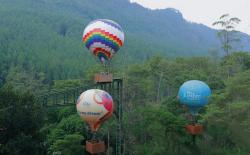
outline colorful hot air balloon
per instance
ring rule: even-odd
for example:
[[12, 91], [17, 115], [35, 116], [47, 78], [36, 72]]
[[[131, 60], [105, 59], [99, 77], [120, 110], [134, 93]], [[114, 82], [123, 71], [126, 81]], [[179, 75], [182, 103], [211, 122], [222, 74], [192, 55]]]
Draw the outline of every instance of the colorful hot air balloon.
[[77, 101], [77, 106], [76, 104], [77, 111], [81, 118], [90, 125], [92, 131], [95, 132], [98, 130], [102, 122], [103, 122], [109, 118], [112, 115], [113, 111], [113, 101], [111, 96], [106, 92], [102, 90], [96, 89], [91, 89], [82, 93], [79, 97]]
[[178, 95], [180, 102], [188, 107], [193, 115], [196, 114], [199, 110], [201, 108], [208, 103], [209, 98], [211, 94], [211, 91], [208, 85], [205, 83], [201, 81], [197, 80], [191, 80], [182, 84], [182, 85], [179, 90]]
[[119, 50], [122, 45], [123, 47], [124, 39], [124, 33], [120, 25], [115, 22], [111, 20], [105, 19], [98, 19], [89, 23], [86, 27], [84, 31], [82, 40], [87, 48], [97, 57], [98, 57], [100, 61], [104, 63], [110, 61], [114, 54]]

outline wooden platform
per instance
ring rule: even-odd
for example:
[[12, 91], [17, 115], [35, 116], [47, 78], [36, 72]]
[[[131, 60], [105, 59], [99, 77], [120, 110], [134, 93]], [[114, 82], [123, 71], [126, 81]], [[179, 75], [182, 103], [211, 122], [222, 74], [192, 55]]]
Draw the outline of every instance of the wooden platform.
[[105, 152], [105, 145], [103, 141], [86, 141], [86, 151], [90, 153], [90, 154], [94, 154], [103, 153]]
[[113, 82], [113, 74], [109, 73], [98, 73], [96, 74], [95, 75], [95, 83], [109, 83]]

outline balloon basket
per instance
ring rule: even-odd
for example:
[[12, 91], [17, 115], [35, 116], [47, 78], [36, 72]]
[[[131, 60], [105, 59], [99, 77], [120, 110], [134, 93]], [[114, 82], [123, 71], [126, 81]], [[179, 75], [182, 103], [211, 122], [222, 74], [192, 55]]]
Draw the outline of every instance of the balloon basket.
[[90, 153], [90, 154], [94, 154], [103, 153], [105, 152], [105, 145], [103, 141], [95, 141], [91, 140], [93, 141], [89, 140], [91, 141], [86, 141], [86, 151]]
[[187, 125], [186, 128], [187, 133], [191, 134], [192, 135], [198, 135], [202, 134], [203, 130], [203, 125], [197, 124], [193, 125]]
[[101, 73], [95, 74], [95, 83], [109, 83], [113, 82], [113, 75], [110, 73], [106, 73], [108, 72], [104, 73]]

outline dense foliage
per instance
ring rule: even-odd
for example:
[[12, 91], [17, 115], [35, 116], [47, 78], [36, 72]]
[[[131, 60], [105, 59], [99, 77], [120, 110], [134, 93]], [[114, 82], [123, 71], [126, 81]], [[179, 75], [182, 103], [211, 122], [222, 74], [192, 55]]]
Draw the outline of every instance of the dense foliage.
[[[112, 61], [112, 72], [124, 79], [124, 86], [123, 149], [124, 154], [143, 154], [190, 155], [196, 154], [217, 155], [248, 155], [250, 151], [250, 131], [250, 55], [246, 52], [233, 52], [224, 57], [220, 55], [221, 50], [214, 50], [220, 47], [216, 38], [216, 32], [202, 25], [186, 22], [179, 11], [173, 9], [157, 10], [148, 10], [136, 4], [132, 4], [125, 0], [111, 0], [107, 1], [93, 0], [0, 0], [0, 124], [0, 154], [9, 155], [63, 154], [67, 155], [86, 154], [82, 145], [89, 135], [87, 127], [76, 113], [75, 107], [57, 108], [43, 108], [37, 100], [37, 96], [53, 92], [58, 92], [72, 88], [91, 84], [93, 80], [93, 74], [102, 70], [102, 65], [97, 65], [90, 53], [84, 48], [81, 42], [81, 36], [84, 26], [90, 21], [97, 18], [110, 18], [121, 24], [125, 31], [126, 37], [125, 47], [121, 49]], [[176, 97], [180, 85], [184, 82], [193, 79], [202, 80], [211, 87], [213, 94], [208, 105], [200, 111], [197, 121], [205, 126], [205, 132], [197, 137], [195, 146], [192, 141], [192, 137], [186, 133], [185, 127], [190, 121], [190, 115], [188, 110], [180, 105]], [[115, 149], [116, 118], [112, 116], [101, 128], [97, 136], [102, 138], [111, 148]], [[235, 47], [229, 48], [233, 51], [240, 49], [250, 49], [246, 41], [247, 35], [241, 34], [241, 41]]]
[[[250, 60], [249, 54], [242, 52], [237, 52], [216, 62], [210, 58], [203, 57], [189, 58], [178, 58], [174, 60], [170, 60], [157, 57], [152, 59], [143, 65], [139, 65], [131, 66], [127, 72], [127, 86], [126, 107], [128, 123], [126, 133], [128, 149], [129, 154], [216, 154], [248, 154], [249, 150], [249, 141], [246, 137], [250, 136], [248, 131], [250, 114], [249, 111], [249, 74], [250, 72], [248, 64]], [[192, 138], [184, 132], [184, 127], [189, 121], [189, 111], [180, 106], [176, 98], [177, 92], [179, 87], [183, 82], [192, 79], [198, 79], [206, 82], [212, 89], [213, 95], [208, 106], [202, 109], [197, 121], [205, 125], [205, 132], [199, 138], [196, 146], [192, 146]], [[227, 69], [230, 68], [234, 74], [228, 78]]]
[[[236, 52], [215, 62], [213, 58], [205, 57], [182, 58], [170, 59], [159, 57], [154, 57], [143, 64], [131, 65], [127, 69], [116, 71], [118, 74], [123, 75], [125, 82], [124, 90], [125, 94], [124, 111], [124, 150], [125, 154], [169, 154], [173, 155], [188, 154], [226, 154], [224, 155], [232, 154], [247, 155], [249, 151], [250, 145], [249, 137], [250, 117], [249, 95], [250, 91], [250, 55], [243, 52]], [[38, 112], [39, 108], [31, 96], [23, 94], [18, 95], [11, 89], [4, 87], [1, 91], [1, 128], [8, 128], [0, 135], [8, 138], [1, 145], [1, 151], [5, 154], [11, 154], [7, 152], [14, 149], [17, 154], [35, 154], [38, 152], [41, 154], [51, 154], [55, 153], [70, 154], [85, 154], [84, 149], [80, 143], [89, 136], [84, 124], [77, 115], [74, 107], [54, 109], [48, 109], [44, 112]], [[191, 136], [185, 132], [185, 127], [189, 122], [189, 111], [181, 106], [176, 98], [176, 95], [179, 87], [185, 80], [198, 79], [204, 81], [212, 88], [213, 95], [207, 107], [201, 110], [197, 121], [205, 126], [205, 131], [202, 135], [197, 137], [196, 145], [193, 145]], [[103, 138], [110, 147], [115, 148], [116, 119], [113, 117], [103, 125], [98, 136]], [[81, 80], [61, 80], [51, 87], [55, 90], [60, 90], [79, 84], [86, 85]], [[7, 108], [12, 105], [20, 110], [15, 112], [12, 108]], [[227, 71], [229, 67], [232, 73], [229, 77]], [[36, 149], [28, 149], [30, 145], [35, 146]], [[6, 132], [13, 136], [7, 137]], [[84, 79], [88, 82], [88, 76]], [[23, 141], [29, 141], [28, 145]], [[24, 112], [28, 108], [28, 113]]]
[[40, 105], [35, 102], [35, 98], [31, 95], [27, 93], [18, 93], [14, 92], [11, 88], [6, 86], [0, 90], [0, 150], [0, 154], [9, 155], [32, 154], [40, 154], [44, 153], [45, 147], [43, 142], [44, 136], [39, 131], [43, 125], [44, 117], [44, 112]]
[[[23, 83], [17, 87], [33, 90], [34, 87], [40, 87], [37, 93], [44, 92], [47, 88], [55, 80], [78, 78], [85, 76], [88, 71], [96, 62], [90, 53], [81, 42], [81, 38], [84, 27], [92, 20], [98, 18], [108, 18], [117, 21], [123, 28], [126, 35], [125, 45], [117, 54], [113, 62], [113, 67], [118, 67], [130, 64], [139, 63], [149, 59], [152, 55], [159, 54], [172, 57], [179, 56], [195, 56], [208, 55], [209, 51], [213, 51], [220, 47], [215, 31], [203, 25], [188, 22], [183, 18], [181, 13], [174, 9], [156, 10], [150, 10], [142, 7], [136, 4], [132, 4], [127, 0], [110, 0], [109, 2], [97, 0], [34, 0], [0, 0], [0, 64], [0, 81], [11, 81], [13, 85]], [[242, 35], [242, 45], [236, 46], [240, 49], [249, 49], [249, 45], [246, 41], [247, 35]]]

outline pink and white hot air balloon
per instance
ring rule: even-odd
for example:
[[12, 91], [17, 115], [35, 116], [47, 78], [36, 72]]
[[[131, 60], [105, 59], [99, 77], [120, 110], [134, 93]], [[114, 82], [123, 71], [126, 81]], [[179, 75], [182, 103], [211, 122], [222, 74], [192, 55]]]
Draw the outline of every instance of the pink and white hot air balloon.
[[90, 125], [91, 129], [91, 130], [96, 132], [99, 128], [101, 124], [102, 123], [106, 120], [112, 116], [114, 106], [112, 97], [106, 92], [102, 90], [96, 89], [91, 89], [82, 93], [79, 97], [77, 101], [77, 106], [76, 104], [77, 111], [81, 118]]

